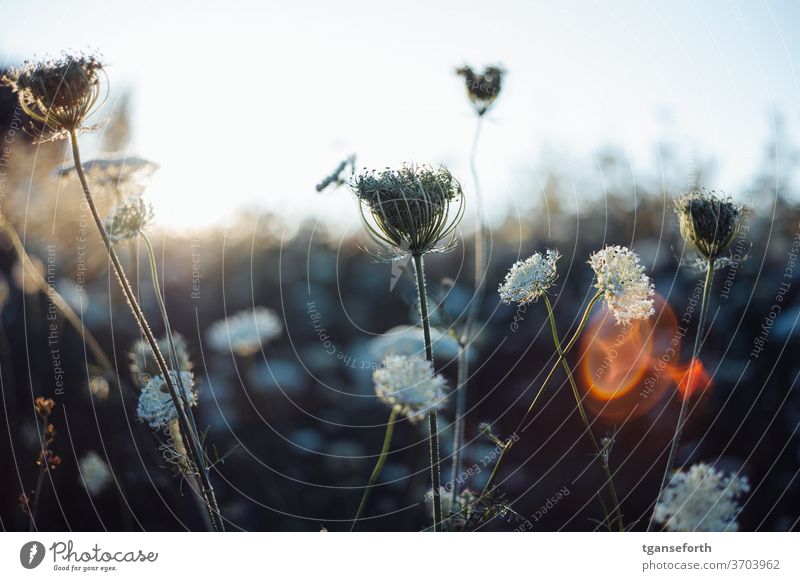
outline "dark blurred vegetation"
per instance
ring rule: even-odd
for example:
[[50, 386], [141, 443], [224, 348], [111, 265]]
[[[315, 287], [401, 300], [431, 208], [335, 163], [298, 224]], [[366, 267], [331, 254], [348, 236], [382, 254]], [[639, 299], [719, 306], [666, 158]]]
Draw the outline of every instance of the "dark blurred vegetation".
[[[243, 214], [238, 225], [193, 239], [155, 234], [172, 326], [188, 340], [202, 394], [197, 417], [220, 454], [233, 451], [213, 476], [223, 512], [236, 528], [254, 530], [346, 530], [380, 447], [389, 410], [373, 397], [370, 367], [378, 363], [373, 338], [396, 326], [416, 323], [414, 286], [405, 275], [391, 293], [392, 266], [374, 262], [357, 244], [318, 224], [305, 223], [291, 240], [282, 240], [279, 218]], [[0, 236], [0, 277], [8, 284], [0, 321], [3, 410], [0, 433], [0, 517], [4, 530], [26, 530], [29, 521], [18, 507], [18, 494], [34, 488], [38, 444], [32, 400], [39, 394], [56, 399], [52, 420], [59, 434], [53, 448], [64, 460], [44, 487], [40, 518], [44, 530], [167, 530], [202, 527], [196, 507], [160, 456], [153, 432], [134, 418], [137, 394], [128, 371], [128, 350], [139, 335], [92, 228], [88, 228], [88, 276], [84, 293], [76, 293], [81, 214], [78, 184], [53, 178], [52, 169], [66, 159], [63, 143], [37, 147], [17, 132], [0, 208], [24, 239], [27, 251], [47, 265], [51, 256], [56, 287], [73, 304], [117, 367], [106, 374], [112, 385], [107, 399], [91, 395], [87, 372], [100, 373], [79, 334], [59, 317], [58, 346], [61, 350], [65, 381], [63, 393], [57, 395], [48, 342], [50, 302], [41, 293], [23, 294], [13, 275], [16, 256]], [[720, 461], [722, 467], [744, 470], [753, 487], [740, 518], [742, 530], [785, 530], [799, 527], [800, 395], [797, 385], [800, 269], [783, 279], [792, 241], [800, 229], [799, 193], [791, 189], [789, 145], [775, 140], [749, 190], [736, 196], [751, 205], [747, 260], [740, 264], [728, 297], [720, 292], [729, 271], [719, 271], [712, 297], [709, 336], [701, 357], [713, 377], [713, 387], [689, 422], [679, 460]], [[682, 248], [672, 209], [672, 198], [689, 187], [674, 153], [664, 146], [665, 174], [650, 184], [627, 177], [623, 158], [610, 150], [599, 156], [596, 171], [608, 178], [606, 190], [581, 192], [577, 207], [571, 179], [555, 166], [530, 181], [529, 208], [494, 227], [486, 297], [468, 397], [466, 465], [478, 463], [494, 446], [479, 433], [478, 424], [488, 420], [502, 437], [516, 427], [553, 360], [551, 339], [542, 305], [532, 305], [513, 332], [516, 308], [499, 304], [494, 290], [514, 261], [549, 246], [563, 253], [556, 306], [562, 337], [575, 326], [593, 279], [585, 259], [604, 244], [632, 245], [676, 313], [682, 313], [700, 275], [678, 263]], [[562, 374], [548, 391], [534, 423], [514, 447], [500, 476], [501, 488], [517, 512], [528, 519], [565, 485], [571, 493], [534, 524], [534, 530], [591, 530], [600, 513], [592, 498], [602, 481]], [[670, 397], [649, 413], [622, 426], [598, 419], [595, 433], [616, 432], [611, 460], [627, 523], [648, 517], [664, 465], [655, 459], [668, 446], [679, 407]], [[425, 426], [402, 423], [395, 431], [392, 453], [368, 507], [361, 530], [420, 530], [430, 519], [422, 501], [429, 482]], [[203, 348], [205, 328], [224, 315], [255, 304], [272, 308], [284, 318], [285, 335], [265, 347], [266, 358], [235, 359]], [[443, 321], [464, 309], [471, 292], [472, 245], [467, 237], [454, 253], [431, 257], [426, 265], [433, 294], [447, 297], [437, 313]], [[77, 469], [78, 459], [94, 449], [111, 465], [117, 483], [94, 499], [84, 490]], [[748, 356], [781, 283], [792, 282], [761, 357]], [[163, 333], [148, 277], [140, 268], [140, 298], [158, 332]], [[7, 130], [15, 102], [0, 90], [0, 132]], [[124, 119], [109, 134], [107, 149], [121, 148], [128, 133]], [[453, 386], [455, 365], [442, 347], [439, 365]], [[449, 478], [449, 430], [443, 438], [443, 479]], [[693, 176], [697, 186], [713, 186], [702, 163]], [[466, 484], [479, 491], [489, 473], [485, 467]], [[192, 299], [193, 264], [201, 273], [199, 298]], [[135, 249], [120, 249], [133, 273]], [[493, 521], [486, 529], [509, 530], [517, 525]], [[780, 180], [775, 174], [776, 151], [782, 156]], [[350, 201], [346, 191], [322, 193]], [[308, 306], [321, 314], [316, 330]], [[453, 411], [445, 410], [442, 425], [447, 427]], [[684, 361], [691, 345], [684, 341]]]

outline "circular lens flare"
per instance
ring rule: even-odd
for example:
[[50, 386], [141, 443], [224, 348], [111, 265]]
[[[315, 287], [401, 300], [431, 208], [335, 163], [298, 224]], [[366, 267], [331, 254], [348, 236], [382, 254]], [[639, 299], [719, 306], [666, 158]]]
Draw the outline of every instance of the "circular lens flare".
[[706, 392], [711, 384], [710, 377], [698, 358], [687, 364], [680, 364], [680, 347], [686, 329], [680, 327], [673, 310], [663, 297], [657, 294], [654, 298], [655, 315], [649, 319], [633, 321], [628, 325], [617, 325], [613, 317], [605, 307], [594, 315], [582, 336], [580, 346], [582, 387], [587, 394], [586, 403], [593, 413], [611, 421], [616, 421], [639, 416], [647, 412], [676, 388], [680, 397], [692, 397]]

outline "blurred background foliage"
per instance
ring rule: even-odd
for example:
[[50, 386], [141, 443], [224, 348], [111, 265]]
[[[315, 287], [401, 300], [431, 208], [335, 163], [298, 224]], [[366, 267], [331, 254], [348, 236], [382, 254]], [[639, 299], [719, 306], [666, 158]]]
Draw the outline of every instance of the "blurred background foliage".
[[[414, 286], [404, 273], [390, 291], [398, 267], [376, 262], [360, 248], [366, 240], [342, 235], [331, 226], [310, 222], [287, 225], [274, 216], [243, 211], [235, 223], [189, 236], [165, 230], [154, 232], [172, 328], [186, 337], [200, 386], [199, 422], [220, 454], [232, 452], [213, 475], [223, 512], [236, 527], [251, 530], [345, 530], [379, 450], [388, 409], [374, 398], [370, 371], [387, 349], [398, 348], [396, 327], [416, 324]], [[136, 392], [129, 375], [128, 352], [139, 333], [107, 268], [107, 258], [82, 206], [78, 183], [54, 177], [53, 170], [68, 159], [63, 143], [35, 146], [17, 131], [3, 182], [0, 209], [45, 273], [81, 317], [117, 367], [102, 372], [76, 331], [58, 318], [57, 348], [61, 350], [65, 383], [59, 394], [52, 369], [47, 296], [21, 285], [18, 258], [5, 236], [0, 236], [2, 412], [0, 416], [0, 522], [4, 530], [25, 530], [29, 519], [18, 509], [18, 494], [34, 487], [37, 434], [32, 401], [37, 394], [55, 398], [56, 451], [63, 461], [45, 487], [40, 518], [45, 530], [173, 530], [202, 528], [188, 489], [179, 490], [149, 428], [135, 420]], [[557, 159], [543, 161], [548, 171], [520, 176], [525, 206], [492, 227], [487, 297], [482, 307], [468, 400], [466, 465], [479, 464], [494, 447], [477, 428], [485, 420], [504, 438], [516, 426], [553, 359], [544, 309], [500, 305], [495, 290], [513, 262], [547, 246], [562, 252], [556, 308], [562, 336], [575, 326], [592, 284], [587, 255], [605, 244], [629, 245], [639, 253], [659, 291], [680, 314], [698, 281], [696, 271], [679, 266], [682, 250], [671, 200], [690, 187], [713, 186], [713, 163], [698, 164], [688, 177], [676, 151], [665, 144], [660, 152], [661, 167], [650, 177], [630, 176], [624, 155], [610, 147], [596, 154], [594, 168], [562, 168]], [[688, 425], [679, 460], [719, 460], [722, 466], [745, 471], [753, 486], [740, 519], [742, 530], [785, 530], [799, 527], [800, 403], [798, 348], [798, 270], [760, 358], [748, 357], [783, 278], [792, 241], [800, 229], [800, 196], [789, 184], [797, 159], [780, 130], [765, 150], [761, 173], [734, 198], [751, 206], [747, 259], [738, 267], [729, 295], [721, 294], [727, 271], [720, 271], [712, 296], [709, 337], [701, 356], [714, 381]], [[517, 512], [528, 519], [565, 486], [571, 493], [532, 524], [534, 530], [588, 530], [601, 515], [591, 498], [602, 481], [585, 438], [562, 374], [550, 388], [531, 428], [515, 446], [500, 478], [500, 487]], [[652, 459], [667, 446], [677, 417], [678, 403], [668, 398], [650, 412], [621, 426], [599, 417], [595, 433], [615, 433], [611, 462], [626, 521], [641, 530], [663, 468]], [[428, 521], [423, 499], [429, 481], [425, 427], [403, 423], [396, 431], [392, 449], [361, 530], [420, 530]], [[215, 320], [256, 304], [274, 309], [284, 320], [285, 334], [254, 357], [241, 358], [204, 349], [205, 329]], [[464, 240], [453, 253], [431, 257], [426, 265], [433, 296], [446, 298], [433, 315], [443, 325], [463, 310], [470, 297], [473, 265], [470, 220], [465, 220]], [[96, 451], [110, 464], [116, 483], [94, 498], [85, 491], [76, 465], [87, 451]], [[130, 132], [124, 102], [103, 134], [105, 151], [124, 151]], [[162, 330], [141, 251], [138, 272], [141, 300], [159, 334]], [[456, 382], [452, 345], [445, 334], [436, 345], [438, 367], [452, 385]], [[0, 90], [0, 134], [9, 135], [15, 104], [7, 90]], [[451, 408], [443, 412], [444, 477], [448, 475]], [[90, 390], [90, 376], [102, 373], [110, 385], [107, 395]], [[137, 272], [136, 247], [120, 249], [129, 272]], [[75, 290], [83, 250], [88, 265], [83, 293]], [[490, 471], [485, 467], [465, 484], [479, 491]], [[344, 189], [319, 194], [338, 197], [357, 208]], [[497, 521], [486, 528], [506, 531], [516, 525]], [[221, 200], [197, 200], [198, 204], [222, 204]]]

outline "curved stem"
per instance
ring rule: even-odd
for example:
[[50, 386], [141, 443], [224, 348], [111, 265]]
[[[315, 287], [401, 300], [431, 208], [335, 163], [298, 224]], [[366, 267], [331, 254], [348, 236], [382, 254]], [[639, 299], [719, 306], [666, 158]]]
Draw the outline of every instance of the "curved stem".
[[[532, 402], [521, 420], [514, 431], [517, 435], [528, 426], [523, 427], [527, 419], [534, 410], [539, 399], [543, 393], [549, 382], [555, 374], [565, 355], [570, 352], [580, 336], [588, 320], [589, 315], [596, 302], [602, 297], [602, 293], [597, 292], [590, 301], [585, 310], [579, 325], [566, 346], [562, 349], [563, 354], [559, 354], [557, 360], [551, 368], [549, 372], [536, 394]], [[496, 478], [499, 469], [503, 462], [508, 451], [512, 446], [513, 439], [509, 439], [508, 444], [502, 451], [488, 480], [482, 492], [482, 496], [490, 492]]]
[[126, 298], [139, 327], [152, 351], [177, 411], [181, 429], [187, 436], [191, 459], [196, 467], [205, 499], [215, 530], [223, 531], [224, 527], [212, 486], [209, 479], [204, 454], [198, 447], [196, 435], [191, 430], [186, 409], [172, 379], [169, 368], [160, 349], [144, 314], [134, 294], [123, 268], [106, 232], [90, 191], [83, 171], [76, 132], [72, 130], [70, 136], [74, 163], [88, 206], [105, 246], [120, 286]]
[[[571, 369], [560, 344], [554, 313], [549, 299], [546, 294], [544, 298], [548, 313], [554, 343], [571, 387], [576, 403], [577, 408], [595, 452], [596, 457], [602, 466], [606, 480], [605, 485], [608, 489], [612, 500], [615, 516], [620, 531], [624, 531], [624, 527], [621, 510], [608, 463], [606, 450], [601, 449], [592, 431], [591, 426], [583, 405], [581, 396], [573, 377]], [[610, 515], [599, 491], [598, 498], [602, 504], [605, 515], [605, 522], [609, 524]]]
[[394, 425], [397, 419], [398, 414], [401, 408], [398, 406], [393, 406], [387, 425], [382, 447], [378, 460], [372, 472], [369, 480], [363, 494], [358, 508], [350, 529], [350, 533], [354, 531], [357, 523], [363, 512], [372, 489], [385, 463], [390, 447], [394, 429]]
[[[432, 486], [433, 514], [433, 531], [437, 532], [441, 531], [442, 513], [440, 491], [441, 484], [440, 469], [440, 457], [437, 418], [437, 411], [434, 406], [428, 414], [430, 455]], [[420, 312], [425, 344], [426, 358], [433, 366], [433, 356], [428, 311], [423, 258], [422, 254], [414, 254], [413, 257], [417, 279], [418, 294], [420, 305]]]
[[475, 240], [474, 291], [472, 300], [468, 308], [466, 321], [459, 342], [458, 365], [452, 463], [451, 467], [452, 505], [455, 506], [459, 490], [458, 483], [462, 468], [464, 433], [469, 365], [468, 357], [470, 344], [472, 340], [472, 330], [478, 315], [484, 294], [486, 269], [485, 250], [487, 243], [487, 236], [483, 211], [482, 195], [476, 161], [478, 144], [483, 123], [483, 116], [478, 116], [470, 154], [470, 165], [475, 191], [476, 212], [475, 223]]
[[[708, 299], [713, 280], [714, 264], [714, 259], [708, 259], [700, 312], [690, 365], [687, 374], [687, 386], [691, 384], [695, 361], [699, 354], [708, 306]], [[671, 443], [665, 471], [661, 483], [656, 501], [657, 502], [668, 483], [675, 461], [680, 440], [686, 423], [688, 407], [689, 393], [685, 393], [683, 397], [676, 426], [676, 430]], [[655, 526], [655, 509], [648, 524], [648, 532], [653, 531]]]
[[33, 277], [40, 291], [44, 293], [61, 312], [65, 318], [84, 338], [88, 347], [96, 359], [98, 364], [108, 370], [113, 369], [113, 365], [94, 336], [83, 323], [81, 319], [61, 295], [51, 286], [47, 282], [32, 264], [29, 256], [17, 232], [4, 216], [0, 215], [0, 227], [12, 245], [17, 256], [22, 262], [27, 262], [30, 267], [29, 272]]

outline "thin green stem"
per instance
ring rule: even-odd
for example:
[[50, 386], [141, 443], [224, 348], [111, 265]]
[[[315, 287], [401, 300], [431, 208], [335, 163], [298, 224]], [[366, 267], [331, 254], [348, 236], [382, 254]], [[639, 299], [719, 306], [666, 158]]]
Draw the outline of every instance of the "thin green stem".
[[478, 116], [470, 154], [470, 165], [475, 191], [476, 212], [475, 223], [475, 238], [474, 293], [468, 309], [465, 323], [459, 343], [458, 362], [458, 373], [456, 391], [456, 402], [453, 443], [453, 453], [451, 469], [452, 505], [455, 506], [459, 490], [458, 482], [462, 469], [466, 403], [469, 372], [469, 363], [468, 358], [470, 345], [473, 339], [472, 331], [478, 315], [484, 294], [486, 268], [485, 251], [487, 237], [483, 213], [482, 195], [476, 161], [478, 145], [484, 117]]
[[198, 475], [206, 506], [209, 512], [215, 530], [224, 532], [224, 526], [213, 489], [208, 476], [204, 454], [198, 446], [196, 437], [191, 430], [186, 409], [172, 379], [169, 368], [128, 280], [121, 263], [104, 227], [83, 171], [76, 132], [72, 130], [70, 134], [73, 158], [77, 174], [81, 183], [86, 201], [105, 246], [117, 279], [140, 329], [150, 347], [177, 411], [181, 430], [188, 436], [189, 448], [191, 459], [198, 469]]
[[[549, 372], [536, 394], [532, 402], [521, 420], [514, 431], [514, 434], [520, 434], [527, 419], [533, 412], [540, 397], [546, 388], [549, 382], [555, 374], [565, 355], [569, 353], [574, 346], [581, 334], [588, 320], [590, 312], [598, 300], [602, 297], [602, 293], [597, 292], [590, 301], [585, 310], [578, 326], [567, 345], [563, 348], [562, 353], [558, 354], [557, 360], [551, 368]], [[490, 492], [498, 473], [499, 469], [512, 445], [513, 439], [509, 439], [507, 446], [503, 449], [483, 490], [482, 495], [483, 496]]]
[[[442, 513], [440, 491], [441, 486], [439, 441], [437, 421], [437, 412], [434, 406], [428, 414], [431, 473], [432, 483], [433, 517], [433, 529], [435, 533], [441, 531]], [[415, 253], [413, 257], [417, 278], [418, 295], [419, 299], [421, 320], [423, 328], [426, 356], [433, 366], [433, 355], [427, 301], [423, 256]]]
[[[704, 282], [700, 314], [689, 369], [687, 373], [687, 386], [692, 385], [692, 378], [695, 366], [695, 361], [699, 355], [708, 307], [708, 300], [713, 281], [714, 265], [714, 259], [710, 258], [707, 262], [706, 274]], [[689, 395], [688, 391], [683, 395], [675, 432], [671, 444], [665, 470], [656, 500], [658, 501], [668, 483], [670, 475], [673, 469], [679, 444], [687, 418]], [[655, 509], [651, 515], [647, 531], [652, 532], [655, 526]]]
[[[620, 532], [625, 530], [618, 498], [607, 459], [607, 451], [600, 447], [592, 431], [591, 426], [583, 405], [581, 396], [575, 381], [569, 364], [566, 360], [561, 344], [557, 329], [554, 312], [549, 298], [545, 294], [544, 298], [548, 313], [554, 344], [559, 354], [559, 358], [569, 381], [576, 403], [577, 408], [595, 452], [596, 457], [602, 466], [606, 480], [605, 485], [608, 489], [612, 500], [615, 516]], [[610, 515], [599, 491], [598, 498], [602, 504], [606, 519], [606, 523], [610, 523]]]
[[364, 491], [357, 511], [349, 532], [353, 532], [364, 510], [373, 487], [385, 463], [390, 447], [395, 424], [400, 410], [400, 406], [393, 406], [387, 425], [380, 455]]

